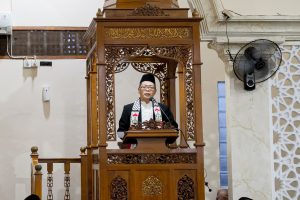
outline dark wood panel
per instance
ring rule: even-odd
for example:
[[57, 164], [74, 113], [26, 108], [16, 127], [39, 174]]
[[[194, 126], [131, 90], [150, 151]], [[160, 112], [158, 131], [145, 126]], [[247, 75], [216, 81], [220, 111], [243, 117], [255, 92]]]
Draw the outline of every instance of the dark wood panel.
[[65, 58], [76, 58], [76, 56], [80, 56], [80, 58], [85, 58], [87, 51], [85, 42], [83, 40], [83, 36], [86, 32], [86, 28], [73, 28], [61, 30], [52, 28], [40, 27], [40, 29], [37, 27], [30, 27], [26, 29], [25, 27], [20, 27], [13, 30], [13, 35], [0, 35], [0, 57], [5, 58], [9, 57], [2, 57], [7, 55], [7, 46], [11, 55], [16, 56], [25, 56], [50, 57], [55, 57], [57, 58], [62, 56]]

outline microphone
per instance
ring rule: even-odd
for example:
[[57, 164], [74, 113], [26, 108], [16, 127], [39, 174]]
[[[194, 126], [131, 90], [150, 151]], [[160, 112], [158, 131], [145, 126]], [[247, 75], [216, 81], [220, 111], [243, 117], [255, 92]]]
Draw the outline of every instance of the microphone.
[[170, 124], [172, 124], [171, 121], [164, 111], [159, 104], [154, 98], [154, 97], [151, 96], [149, 99], [151, 101], [157, 103], [157, 104], [162, 112], [165, 116]]
[[209, 192], [212, 192], [212, 190], [209, 185], [207, 181], [205, 181], [205, 185], [208, 189]]

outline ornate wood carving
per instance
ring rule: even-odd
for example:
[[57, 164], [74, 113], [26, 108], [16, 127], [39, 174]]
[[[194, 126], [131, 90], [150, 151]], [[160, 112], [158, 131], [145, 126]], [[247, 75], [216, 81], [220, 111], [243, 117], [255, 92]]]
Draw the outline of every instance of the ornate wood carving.
[[131, 126], [129, 129], [132, 130], [149, 130], [166, 129], [174, 129], [175, 127], [169, 122], [158, 122], [153, 119], [148, 120], [150, 121], [146, 121], [142, 123], [140, 123], [140, 122], [136, 124]]
[[177, 40], [188, 39], [192, 39], [192, 29], [188, 27], [164, 27], [160, 28], [154, 27], [137, 27], [133, 28], [131, 27], [129, 28], [124, 27], [120, 28], [106, 28], [105, 31], [105, 37], [109, 39], [170, 39]]
[[193, 200], [195, 199], [194, 182], [191, 178], [186, 175], [185, 175], [178, 181], [177, 186], [178, 200]]
[[180, 163], [185, 164], [183, 163], [189, 164], [196, 163], [196, 154], [190, 154], [192, 153], [186, 154], [187, 153], [166, 154], [156, 154], [152, 153], [138, 154], [131, 154], [133, 153], [128, 154], [124, 153], [125, 154], [110, 153], [109, 155], [108, 153], [107, 163], [110, 164], [178, 164]]
[[145, 5], [145, 6], [137, 8], [128, 14], [128, 16], [169, 16], [169, 14], [167, 14], [161, 9], [159, 7], [148, 4]]
[[126, 70], [128, 67], [130, 63], [131, 62], [120, 62], [122, 63], [118, 63], [115, 67], [114, 71], [116, 72], [114, 73], [119, 73]]
[[109, 65], [108, 65], [106, 69], [106, 91], [107, 109], [107, 140], [110, 141], [111, 141], [116, 139], [115, 130], [115, 120], [114, 122], [115, 116], [115, 110], [114, 89], [115, 91], [114, 84], [114, 75], [113, 66]]
[[70, 197], [70, 175], [69, 173], [65, 173], [64, 182], [65, 189], [64, 200], [68, 200], [72, 199]]
[[160, 179], [155, 176], [149, 176], [148, 178], [143, 181], [142, 186], [142, 190], [144, 195], [151, 196], [158, 195], [162, 194], [163, 186], [163, 185]]
[[111, 185], [110, 191], [111, 195], [110, 196], [110, 200], [127, 200], [128, 198], [128, 188], [126, 180], [119, 176], [118, 176], [112, 180]]
[[189, 140], [193, 140], [195, 139], [194, 134], [194, 128], [195, 126], [194, 121], [195, 123], [194, 114], [194, 102], [193, 89], [194, 87], [192, 73], [193, 75], [193, 67], [191, 63], [188, 63], [186, 66], [185, 73], [186, 99], [186, 117], [187, 121], [186, 126], [187, 139]]

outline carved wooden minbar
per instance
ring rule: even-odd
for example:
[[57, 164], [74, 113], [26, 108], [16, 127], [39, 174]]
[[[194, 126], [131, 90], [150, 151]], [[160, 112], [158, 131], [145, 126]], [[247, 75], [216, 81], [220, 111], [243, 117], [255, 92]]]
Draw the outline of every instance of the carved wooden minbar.
[[[193, 17], [188, 17], [188, 9], [179, 8], [176, 0], [162, 1], [129, 1], [125, 0], [119, 1], [105, 1], [103, 12], [99, 10], [96, 18], [94, 18], [86, 34], [85, 39], [88, 45], [87, 70], [87, 102], [88, 112], [87, 135], [88, 179], [88, 192], [90, 200], [104, 200], [111, 199], [115, 200], [128, 199], [132, 200], [143, 199], [204, 199], [204, 179], [202, 119], [201, 99], [200, 44], [200, 19], [197, 12], [193, 12]], [[141, 140], [144, 144], [135, 149], [111, 149], [107, 148], [107, 141], [116, 141], [115, 100], [115, 73], [122, 73], [130, 65], [137, 71], [144, 73], [149, 72], [154, 74], [160, 81], [160, 101], [169, 106], [174, 115], [178, 114], [180, 119], [179, 125], [181, 130], [179, 146], [167, 146], [156, 137], [145, 138]], [[176, 102], [176, 79], [178, 79], [179, 102]], [[194, 141], [194, 146], [187, 149], [186, 140]], [[176, 113], [176, 105], [179, 106], [179, 113]], [[154, 130], [156, 134], [165, 130]], [[154, 148], [149, 147], [152, 141]]]

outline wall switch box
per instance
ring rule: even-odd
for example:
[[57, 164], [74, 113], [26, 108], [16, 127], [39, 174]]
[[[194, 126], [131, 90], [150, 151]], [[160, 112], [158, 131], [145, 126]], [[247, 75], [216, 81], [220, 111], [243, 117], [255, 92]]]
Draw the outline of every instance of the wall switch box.
[[42, 93], [42, 98], [44, 102], [49, 102], [50, 100], [50, 86], [43, 86]]
[[9, 12], [0, 12], [0, 35], [11, 35], [12, 33], [12, 24], [11, 13]]
[[31, 61], [29, 59], [25, 58], [23, 61], [23, 67], [26, 68], [30, 68], [31, 66]]

